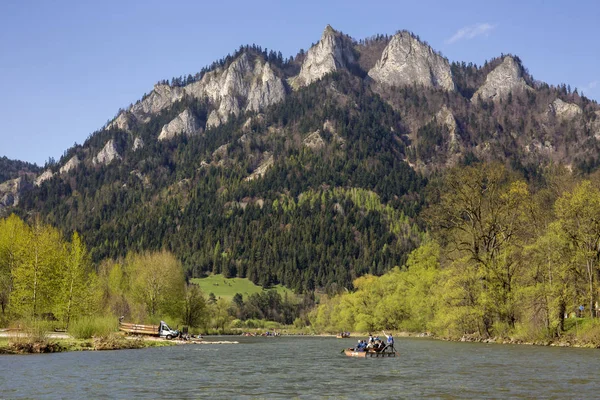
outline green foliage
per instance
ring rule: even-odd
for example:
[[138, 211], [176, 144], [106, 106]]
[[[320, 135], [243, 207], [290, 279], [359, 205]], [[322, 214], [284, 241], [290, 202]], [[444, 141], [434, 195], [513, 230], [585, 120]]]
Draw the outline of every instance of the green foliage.
[[[582, 323], [574, 332], [573, 318], [564, 319], [587, 301], [586, 311], [594, 315], [598, 299], [597, 278], [600, 271], [597, 261], [600, 230], [595, 221], [600, 220], [600, 190], [589, 181], [562, 183], [561, 172], [555, 171], [545, 178], [547, 187], [534, 191], [520, 179], [500, 165], [473, 165], [449, 171], [440, 186], [431, 191], [433, 205], [425, 213], [434, 239], [425, 239], [422, 245], [413, 251], [402, 268], [395, 268], [380, 277], [364, 276], [354, 281], [355, 290], [323, 301], [309, 316], [315, 329], [326, 331], [352, 330], [367, 331], [386, 329], [417, 331], [432, 331], [439, 335], [458, 338], [464, 335], [483, 337], [508, 337], [529, 341], [547, 341], [562, 337], [577, 337], [587, 343], [595, 343], [599, 331], [593, 322], [589, 328]], [[548, 212], [548, 204], [554, 204], [554, 212]]]
[[93, 316], [91, 317], [82, 317], [75, 320], [71, 323], [68, 329], [68, 333], [76, 339], [89, 339], [93, 337], [108, 337], [118, 329], [118, 320], [112, 316]]
[[202, 293], [198, 285], [192, 284], [186, 287], [185, 299], [182, 317], [181, 319], [183, 324], [192, 328], [201, 326], [206, 327], [209, 316], [209, 310], [207, 302]]
[[354, 282], [355, 292], [347, 293], [323, 301], [311, 315], [311, 323], [319, 330], [333, 332], [352, 330], [365, 332], [386, 329], [417, 331], [424, 331], [428, 329], [436, 310], [436, 299], [435, 288], [438, 283], [439, 269], [439, 247], [434, 241], [428, 241], [411, 254], [404, 269], [395, 268], [381, 277], [367, 276], [359, 278]]

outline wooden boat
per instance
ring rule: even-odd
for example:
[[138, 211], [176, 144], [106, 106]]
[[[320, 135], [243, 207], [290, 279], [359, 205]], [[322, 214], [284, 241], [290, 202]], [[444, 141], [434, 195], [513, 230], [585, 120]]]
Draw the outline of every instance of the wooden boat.
[[343, 332], [338, 334], [337, 333], [336, 338], [340, 339], [338, 338], [348, 338], [350, 337], [350, 333], [348, 332]]
[[368, 358], [376, 357], [374, 358], [383, 357], [395, 357], [400, 355], [391, 347], [387, 347], [380, 351], [376, 351], [372, 349], [365, 351], [357, 351], [353, 348], [348, 348], [344, 350], [345, 355], [349, 357]]

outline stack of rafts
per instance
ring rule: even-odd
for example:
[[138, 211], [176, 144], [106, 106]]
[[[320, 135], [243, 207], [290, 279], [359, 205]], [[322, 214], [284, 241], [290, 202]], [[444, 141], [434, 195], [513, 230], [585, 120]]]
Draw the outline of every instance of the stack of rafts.
[[147, 325], [128, 323], [119, 321], [119, 330], [129, 334], [140, 335], [149, 335], [162, 337], [167, 339], [171, 339], [175, 338], [179, 336], [179, 330], [173, 330], [163, 321], [160, 322], [160, 325]]

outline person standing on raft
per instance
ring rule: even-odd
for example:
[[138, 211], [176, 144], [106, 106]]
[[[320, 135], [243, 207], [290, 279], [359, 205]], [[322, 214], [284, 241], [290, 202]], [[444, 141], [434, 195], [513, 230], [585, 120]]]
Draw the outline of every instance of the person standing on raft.
[[395, 351], [394, 346], [394, 339], [391, 333], [389, 335], [384, 331], [382, 331], [385, 336], [386, 336], [387, 340], [387, 347], [389, 347], [393, 350]]

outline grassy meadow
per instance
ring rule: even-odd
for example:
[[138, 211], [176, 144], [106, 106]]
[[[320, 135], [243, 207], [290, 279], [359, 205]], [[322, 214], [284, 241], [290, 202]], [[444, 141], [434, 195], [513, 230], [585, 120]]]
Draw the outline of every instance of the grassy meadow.
[[[217, 274], [215, 275], [211, 275], [205, 278], [195, 278], [191, 279], [192, 283], [199, 285], [202, 291], [205, 295], [214, 294], [216, 298], [222, 298], [230, 301], [238, 293], [242, 294], [245, 301], [249, 295], [262, 292], [267, 290], [255, 284], [247, 278], [226, 278], [221, 274]], [[275, 290], [283, 297], [286, 292], [289, 298], [294, 298], [295, 294], [290, 290], [280, 285], [276, 285], [271, 288]]]

